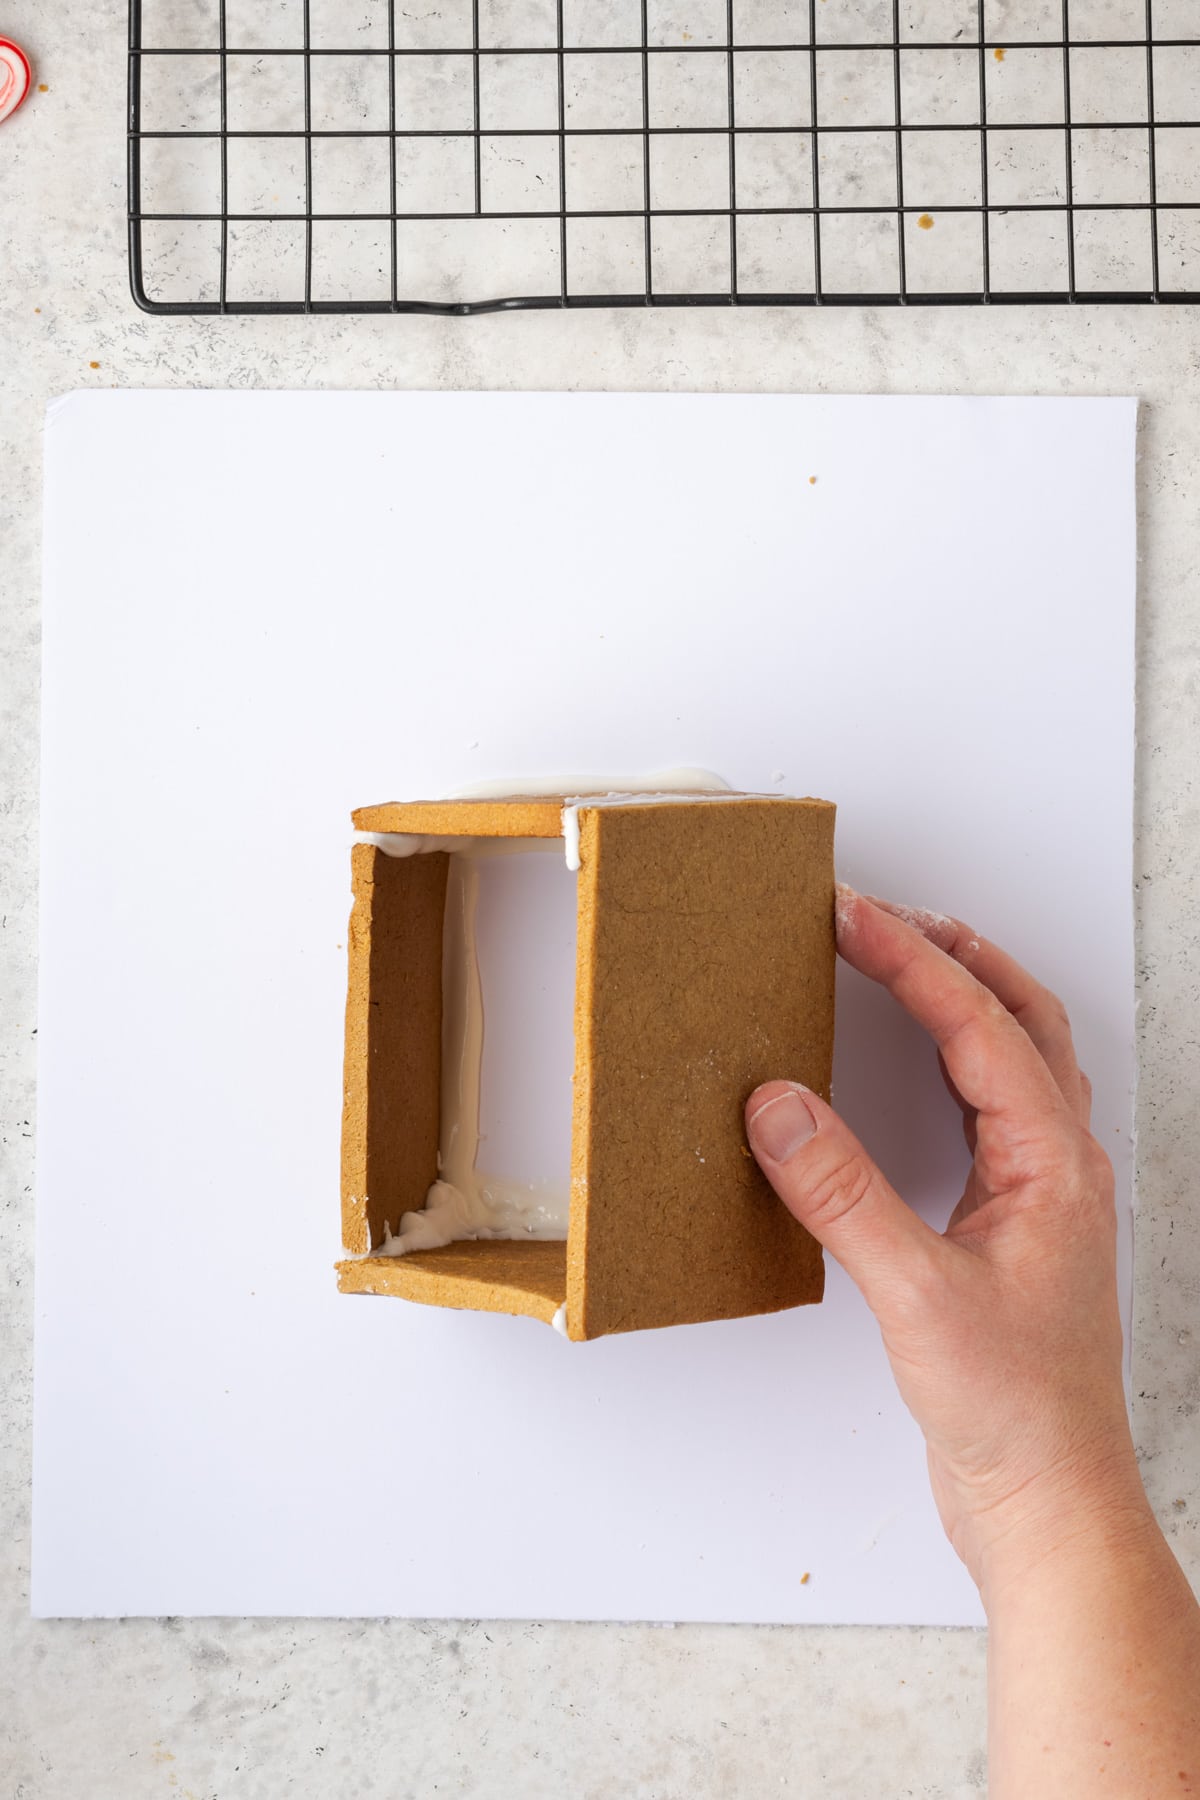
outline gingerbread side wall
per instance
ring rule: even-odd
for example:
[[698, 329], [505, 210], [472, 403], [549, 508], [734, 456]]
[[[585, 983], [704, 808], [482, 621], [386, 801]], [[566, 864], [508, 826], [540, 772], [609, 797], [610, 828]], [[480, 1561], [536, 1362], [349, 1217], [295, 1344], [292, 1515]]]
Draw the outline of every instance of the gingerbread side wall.
[[388, 1295], [426, 1304], [531, 1316], [550, 1324], [564, 1299], [566, 1247], [562, 1241], [531, 1240], [527, 1241], [480, 1240], [461, 1242], [401, 1257], [369, 1256], [338, 1263], [338, 1285], [341, 1292]]
[[832, 1062], [835, 952], [833, 843], [834, 808], [825, 802], [746, 801], [717, 804], [613, 807], [581, 811], [575, 1108], [566, 1322], [572, 1338], [771, 1311], [820, 1299], [823, 1288], [821, 1249], [774, 1196], [746, 1148], [741, 1108], [756, 1084], [773, 1077], [792, 1076], [828, 1096]]
[[356, 845], [352, 851], [353, 907], [349, 924], [342, 1139], [342, 1219], [344, 1248], [359, 1256], [382, 1241], [385, 1222], [395, 1229], [402, 1212], [420, 1208], [436, 1175], [440, 1122], [443, 927], [448, 859], [442, 852], [392, 859], [371, 845]]
[[355, 829], [365, 832], [457, 836], [554, 838], [561, 835], [563, 798], [550, 796], [529, 797], [513, 796], [488, 800], [454, 800], [387, 803], [356, 809], [352, 816]]

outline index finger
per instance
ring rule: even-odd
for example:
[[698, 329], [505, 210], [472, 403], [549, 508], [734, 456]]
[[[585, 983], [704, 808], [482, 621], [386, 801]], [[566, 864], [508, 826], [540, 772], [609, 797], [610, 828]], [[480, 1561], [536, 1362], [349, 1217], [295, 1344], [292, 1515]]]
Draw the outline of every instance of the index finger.
[[957, 1090], [967, 1104], [983, 1115], [1021, 1114], [1026, 1118], [1061, 1119], [1067, 1104], [1047, 1064], [1024, 1029], [991, 990], [916, 927], [841, 885], [837, 897], [838, 950], [845, 960], [869, 978], [879, 982], [935, 1040]]
[[1070, 1106], [1078, 1113], [1084, 1113], [1084, 1086], [1075, 1050], [1069, 1017], [1063, 1002], [1002, 948], [957, 919], [915, 909], [869, 895], [870, 904], [913, 925], [953, 959], [965, 965], [982, 984], [992, 992], [1032, 1040]]

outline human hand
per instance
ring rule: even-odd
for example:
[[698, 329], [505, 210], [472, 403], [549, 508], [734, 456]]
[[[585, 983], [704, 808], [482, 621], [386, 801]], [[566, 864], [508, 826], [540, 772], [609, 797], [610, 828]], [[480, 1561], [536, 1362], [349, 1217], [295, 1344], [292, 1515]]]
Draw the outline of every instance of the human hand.
[[784, 1203], [852, 1275], [876, 1317], [901, 1394], [925, 1435], [932, 1488], [945, 1530], [984, 1594], [1013, 1568], [1056, 1553], [1098, 1508], [1107, 1520], [1148, 1515], [1125, 1412], [1116, 1276], [1116, 1227], [1111, 1163], [1089, 1130], [1091, 1092], [1078, 1066], [1064, 1006], [1005, 953], [955, 920], [867, 899], [841, 887], [837, 899], [838, 952], [855, 968], [883, 985], [932, 1036], [949, 1090], [960, 1107], [973, 1167], [945, 1234], [936, 1233], [908, 1208], [836, 1113], [813, 1093], [781, 1080], [758, 1088], [746, 1105], [747, 1133], [756, 1158]]

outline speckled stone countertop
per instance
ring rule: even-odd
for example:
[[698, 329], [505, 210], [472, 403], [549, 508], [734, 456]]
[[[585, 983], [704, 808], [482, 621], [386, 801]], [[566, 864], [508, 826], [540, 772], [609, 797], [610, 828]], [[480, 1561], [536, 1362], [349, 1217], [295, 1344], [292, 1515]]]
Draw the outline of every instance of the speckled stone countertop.
[[[30, 1622], [28, 1604], [35, 1082], [38, 624], [42, 415], [48, 397], [81, 386], [695, 389], [902, 393], [1137, 394], [1144, 402], [1138, 482], [1142, 539], [1136, 857], [1140, 987], [1135, 1431], [1150, 1494], [1191, 1578], [1199, 1577], [1200, 1239], [1193, 1187], [1200, 1158], [1200, 804], [1195, 785], [1200, 729], [1200, 320], [1190, 308], [527, 314], [460, 320], [374, 318], [174, 320], [142, 316], [128, 297], [124, 216], [124, 8], [18, 0], [3, 21], [34, 57], [39, 90], [0, 136], [0, 344], [0, 701], [0, 1092], [3, 1364], [0, 1373], [0, 1790], [18, 1800], [280, 1800], [355, 1795], [677, 1800], [791, 1794], [955, 1799], [984, 1792], [984, 1644], [979, 1634], [938, 1631], [239, 1621]], [[1046, 898], [1068, 920], [1071, 896]]]

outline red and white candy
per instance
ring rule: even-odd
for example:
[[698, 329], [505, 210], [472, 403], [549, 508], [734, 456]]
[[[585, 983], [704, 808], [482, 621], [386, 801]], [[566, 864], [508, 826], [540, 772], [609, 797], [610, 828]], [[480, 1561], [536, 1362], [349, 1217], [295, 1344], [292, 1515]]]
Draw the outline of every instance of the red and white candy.
[[29, 92], [31, 81], [31, 68], [27, 58], [18, 45], [0, 36], [0, 124], [16, 111]]

